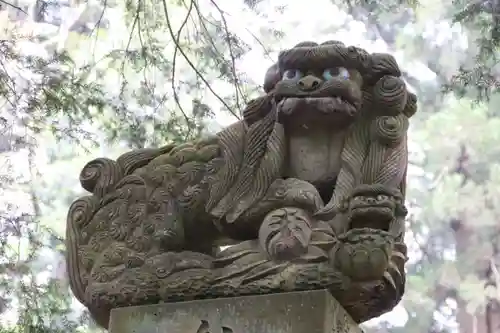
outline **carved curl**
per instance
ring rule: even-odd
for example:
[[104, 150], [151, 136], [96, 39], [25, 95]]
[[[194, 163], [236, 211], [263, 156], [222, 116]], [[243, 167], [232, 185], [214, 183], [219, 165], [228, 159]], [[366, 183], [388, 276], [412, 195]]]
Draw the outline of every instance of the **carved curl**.
[[407, 90], [404, 81], [397, 77], [387, 75], [378, 80], [373, 89], [374, 104], [376, 111], [381, 113], [381, 115], [395, 116], [402, 112], [407, 103]]
[[90, 192], [91, 192], [98, 196], [102, 196], [111, 190], [116, 183], [123, 175], [123, 171], [115, 161], [107, 158], [98, 158], [86, 164], [80, 174], [80, 182], [83, 188]]
[[404, 114], [409, 118], [411, 118], [417, 111], [417, 98], [415, 94], [409, 92], [406, 105], [403, 111]]
[[405, 115], [401, 114], [396, 116], [382, 116], [375, 118], [372, 124], [371, 129], [371, 133], [373, 140], [380, 142], [382, 144], [392, 148], [398, 145], [403, 139], [405, 135], [409, 125], [408, 119]]
[[88, 237], [81, 232], [90, 222], [99, 206], [98, 207], [99, 202], [95, 196], [85, 196], [73, 202], [69, 209], [67, 218], [66, 241], [69, 247], [67, 251], [68, 270], [70, 286], [77, 299], [84, 303], [84, 296], [87, 283], [83, 278], [86, 272], [80, 270], [80, 263], [79, 254], [81, 251], [78, 246]]

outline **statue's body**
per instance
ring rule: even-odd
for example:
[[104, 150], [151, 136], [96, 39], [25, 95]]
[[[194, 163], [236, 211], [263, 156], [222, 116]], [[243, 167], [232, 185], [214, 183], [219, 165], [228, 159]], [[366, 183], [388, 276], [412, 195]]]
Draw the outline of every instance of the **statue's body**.
[[[403, 242], [405, 210], [404, 199], [407, 158], [406, 133], [409, 119], [416, 110], [416, 98], [406, 88], [395, 60], [390, 55], [372, 54], [334, 41], [319, 45], [307, 42], [281, 53], [278, 63], [269, 69], [264, 86], [266, 95], [251, 102], [244, 111], [244, 119], [223, 130], [212, 138], [182, 145], [138, 150], [120, 156], [117, 160], [97, 159], [87, 164], [81, 172], [81, 183], [92, 195], [76, 200], [69, 210], [67, 232], [68, 264], [72, 289], [77, 298], [86, 305], [100, 324], [106, 327], [110, 308], [170, 301], [324, 288], [328, 288], [356, 321], [361, 322], [393, 309], [404, 292], [406, 248]], [[222, 245], [234, 245], [223, 251], [217, 249]]]

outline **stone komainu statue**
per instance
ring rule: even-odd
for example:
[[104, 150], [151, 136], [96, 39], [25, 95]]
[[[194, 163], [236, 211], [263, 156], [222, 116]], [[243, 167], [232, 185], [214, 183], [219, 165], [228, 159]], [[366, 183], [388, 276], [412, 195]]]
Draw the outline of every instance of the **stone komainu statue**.
[[[278, 62], [269, 69], [264, 82], [265, 95], [250, 102], [243, 112], [244, 118], [210, 138], [190, 143], [130, 151], [114, 160], [103, 158], [93, 160], [84, 167], [80, 176], [81, 186], [93, 194], [78, 199], [70, 206], [67, 222], [67, 257], [71, 287], [76, 297], [87, 306], [97, 322], [106, 328], [111, 308], [160, 302], [327, 288], [358, 323], [392, 310], [404, 293], [406, 250], [403, 240], [406, 211], [404, 201], [407, 160], [407, 133], [409, 118], [416, 112], [416, 96], [408, 92], [395, 59], [388, 54], [370, 54], [356, 47], [346, 47], [341, 42], [303, 43], [280, 53]], [[220, 245], [234, 245], [222, 251]]]

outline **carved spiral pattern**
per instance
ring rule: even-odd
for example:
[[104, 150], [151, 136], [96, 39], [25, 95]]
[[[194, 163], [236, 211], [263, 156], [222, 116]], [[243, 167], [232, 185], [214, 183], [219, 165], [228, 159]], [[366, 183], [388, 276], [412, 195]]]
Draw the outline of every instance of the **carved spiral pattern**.
[[80, 174], [80, 182], [83, 188], [88, 191], [93, 193], [98, 196], [101, 197], [112, 189], [112, 188], [123, 176], [123, 172], [119, 165], [113, 160], [106, 158], [98, 158], [86, 164]]
[[67, 248], [68, 274], [71, 288], [76, 297], [82, 302], [84, 302], [85, 289], [87, 282], [84, 277], [89, 273], [80, 269], [81, 248], [79, 248], [82, 240], [87, 238], [81, 231], [91, 220], [97, 208], [97, 200], [92, 196], [87, 196], [76, 200], [71, 206], [68, 213], [66, 234]]
[[[87, 189], [94, 189], [94, 195], [76, 200], [69, 211], [67, 232], [69, 273], [72, 289], [78, 299], [89, 307], [94, 314], [103, 309], [92, 311], [93, 307], [121, 300], [125, 303], [137, 298], [145, 300], [149, 298], [141, 294], [142, 287], [133, 284], [140, 282], [130, 275], [133, 269], [143, 269], [144, 259], [158, 252], [160, 248], [166, 251], [174, 247], [182, 247], [184, 243], [182, 212], [176, 208], [180, 205], [200, 222], [209, 219], [203, 216], [205, 203], [208, 197], [208, 181], [222, 164], [218, 162], [221, 152], [217, 140], [210, 138], [194, 144], [156, 149], [142, 149], [120, 156], [116, 162], [106, 159], [99, 159], [87, 164], [82, 173], [82, 181]], [[158, 278], [141, 271], [140, 274], [148, 280], [143, 282], [148, 288], [158, 282]], [[203, 184], [199, 190], [190, 192], [183, 190]], [[181, 193], [185, 194], [184, 200], [176, 200]], [[155, 291], [153, 296], [158, 297], [158, 286]], [[106, 327], [106, 321], [99, 321]], [[130, 292], [131, 288], [139, 292]], [[169, 276], [172, 271], [165, 271]]]
[[401, 115], [397, 116], [382, 116], [378, 117], [373, 121], [371, 131], [372, 137], [379, 142], [389, 147], [393, 147], [399, 144], [406, 133], [409, 124], [408, 119], [405, 115]]
[[129, 230], [129, 226], [122, 221], [118, 220], [114, 220], [116, 221], [111, 222], [109, 228], [109, 233], [110, 237], [117, 241], [123, 241], [127, 238]]
[[68, 214], [68, 221], [76, 227], [81, 228], [85, 227], [89, 223], [98, 207], [98, 203], [94, 196], [87, 196], [78, 199], [70, 206]]
[[408, 95], [406, 105], [403, 111], [403, 115], [404, 114], [409, 118], [411, 118], [417, 111], [417, 98], [415, 94], [408, 92]]
[[395, 116], [402, 112], [407, 102], [407, 90], [404, 81], [397, 77], [387, 75], [381, 78], [375, 85], [373, 89], [373, 93], [376, 104], [377, 111], [384, 115], [388, 115]]

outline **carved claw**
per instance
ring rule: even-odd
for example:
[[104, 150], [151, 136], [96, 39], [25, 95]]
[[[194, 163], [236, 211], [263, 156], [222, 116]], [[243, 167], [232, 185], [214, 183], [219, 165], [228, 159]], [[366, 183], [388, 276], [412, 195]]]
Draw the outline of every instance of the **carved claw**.
[[397, 289], [396, 284], [394, 280], [388, 271], [384, 272], [383, 276], [386, 281], [389, 282], [394, 289]]
[[400, 276], [401, 276], [401, 273], [399, 269], [395, 263], [391, 260], [389, 264], [389, 267], [388, 268], [392, 271]]

